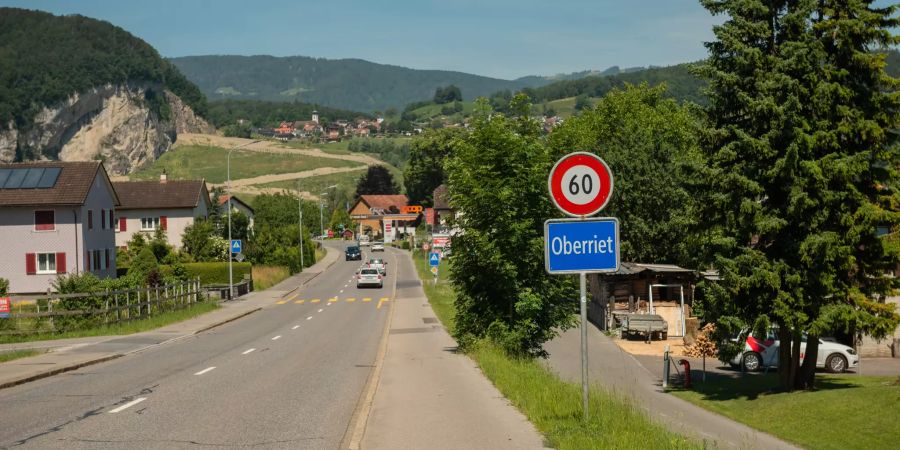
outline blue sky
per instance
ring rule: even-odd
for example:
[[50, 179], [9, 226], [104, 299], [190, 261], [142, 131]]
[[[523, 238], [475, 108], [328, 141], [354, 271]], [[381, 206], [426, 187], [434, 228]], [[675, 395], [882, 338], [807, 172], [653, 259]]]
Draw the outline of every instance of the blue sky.
[[0, 5], [43, 10], [58, 14], [79, 14], [108, 21], [123, 28], [152, 44], [164, 57], [211, 54], [266, 54], [278, 56], [298, 55], [329, 58], [357, 58], [414, 68], [454, 70], [508, 79], [528, 75], [547, 75], [593, 69], [673, 64], [701, 59], [707, 54], [702, 42], [712, 40], [711, 27], [723, 19], [713, 17], [695, 0], [493, 0], [295, 1], [179, 0], [129, 1], [83, 0], [76, 1], [48, 0], [12, 1], [0, 0]]

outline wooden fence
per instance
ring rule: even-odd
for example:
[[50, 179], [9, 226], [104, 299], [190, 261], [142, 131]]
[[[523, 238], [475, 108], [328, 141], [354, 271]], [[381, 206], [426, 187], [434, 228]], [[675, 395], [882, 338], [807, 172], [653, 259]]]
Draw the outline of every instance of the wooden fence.
[[208, 299], [198, 279], [162, 286], [127, 290], [72, 294], [50, 294], [37, 296], [21, 297], [12, 296], [12, 307], [9, 319], [0, 319], [0, 336], [9, 335], [49, 334], [123, 323], [134, 320], [145, 319], [161, 313], [182, 309], [194, 304]]

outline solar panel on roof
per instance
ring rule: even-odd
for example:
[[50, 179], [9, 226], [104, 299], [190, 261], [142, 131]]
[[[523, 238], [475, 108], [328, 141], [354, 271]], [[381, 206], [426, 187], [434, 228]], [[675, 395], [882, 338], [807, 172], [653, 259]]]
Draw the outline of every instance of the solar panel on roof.
[[27, 169], [13, 169], [11, 173], [3, 187], [5, 189], [16, 189], [20, 187], [27, 173]]
[[11, 169], [0, 169], [0, 188], [3, 188], [4, 185], [12, 171]]
[[43, 175], [38, 183], [36, 187], [39, 188], [50, 188], [54, 187], [59, 175], [61, 171], [61, 168], [55, 167], [51, 167], [49, 168], [45, 168]]
[[26, 170], [26, 174], [20, 187], [24, 189], [36, 188], [44, 172], [45, 168], [30, 168]]

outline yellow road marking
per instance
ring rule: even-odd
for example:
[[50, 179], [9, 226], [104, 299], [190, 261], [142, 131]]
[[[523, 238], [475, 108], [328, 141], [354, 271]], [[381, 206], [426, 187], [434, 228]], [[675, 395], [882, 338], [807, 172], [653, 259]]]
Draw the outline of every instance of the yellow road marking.
[[285, 300], [289, 302], [292, 301], [298, 297], [299, 295], [299, 293], [295, 293]]
[[311, 303], [319, 303], [320, 301], [320, 299], [316, 298], [317, 299], [313, 299], [312, 298]]
[[287, 300], [280, 300], [275, 303], [280, 305], [284, 304], [288, 302]]
[[333, 303], [338, 301], [338, 298], [336, 297], [334, 297], [327, 300], [331, 303]]
[[357, 300], [354, 298], [347, 298], [346, 301], [349, 302], [354, 302]]
[[295, 301], [295, 304], [302, 304], [306, 301], [303, 299]]
[[379, 300], [379, 301], [376, 309], [380, 309], [383, 303], [389, 301], [389, 298], [385, 297], [384, 297]]
[[362, 299], [363, 302], [371, 302], [372, 300], [372, 298], [369, 298], [367, 297]]

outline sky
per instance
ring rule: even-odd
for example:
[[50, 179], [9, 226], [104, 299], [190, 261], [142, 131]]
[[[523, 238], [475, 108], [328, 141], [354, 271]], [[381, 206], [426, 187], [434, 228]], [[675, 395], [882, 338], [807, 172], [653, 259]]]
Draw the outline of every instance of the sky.
[[123, 1], [101, 0], [44, 0], [14, 1], [0, 0], [0, 6], [15, 6], [61, 14], [79, 14], [111, 22], [150, 43], [165, 57], [215, 54], [292, 56], [297, 55], [334, 59], [355, 58], [419, 69], [453, 70], [507, 79], [530, 75], [549, 75], [593, 69], [600, 70], [616, 65], [622, 68], [655, 65], [662, 66], [699, 60], [707, 56], [703, 42], [713, 40], [712, 27], [724, 18], [714, 17], [695, 0], [379, 0], [307, 1], [185, 0]]

